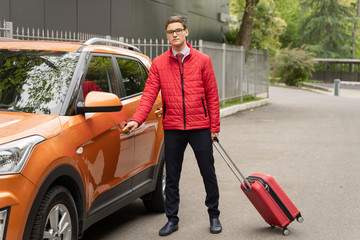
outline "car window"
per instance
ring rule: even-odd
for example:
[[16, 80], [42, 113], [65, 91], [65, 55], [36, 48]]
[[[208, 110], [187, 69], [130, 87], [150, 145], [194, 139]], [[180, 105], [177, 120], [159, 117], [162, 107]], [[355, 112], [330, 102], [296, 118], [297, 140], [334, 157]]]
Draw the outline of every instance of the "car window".
[[30, 113], [58, 114], [62, 106], [78, 61], [79, 54], [70, 52], [37, 50], [26, 50], [2, 49], [0, 52], [0, 110], [15, 111]]
[[117, 58], [117, 62], [119, 66], [122, 78], [123, 83], [125, 87], [126, 95], [128, 96], [140, 93], [142, 92], [145, 86], [144, 73], [141, 72], [146, 72], [140, 64], [136, 61], [131, 59], [127, 59]]
[[115, 83], [114, 71], [112, 65], [110, 57], [98, 56], [92, 56], [82, 88], [84, 97], [85, 100], [86, 95], [91, 91], [99, 91], [108, 92], [116, 94]]
[[140, 65], [140, 70], [142, 74], [144, 81], [145, 82], [146, 82], [148, 75], [148, 73], [146, 69], [145, 71], [145, 67], [140, 64], [139, 67]]

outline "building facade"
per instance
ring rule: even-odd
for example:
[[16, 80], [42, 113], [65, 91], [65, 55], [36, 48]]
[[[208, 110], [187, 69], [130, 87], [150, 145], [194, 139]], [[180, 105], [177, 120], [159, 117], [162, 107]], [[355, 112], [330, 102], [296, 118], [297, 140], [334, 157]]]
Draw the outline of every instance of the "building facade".
[[229, 14], [229, 0], [0, 0], [0, 19], [13, 22], [14, 27], [18, 27], [67, 31], [89, 33], [129, 38], [147, 38], [160, 39], [165, 38], [164, 24], [167, 18], [172, 15], [181, 15], [188, 18], [189, 38], [217, 42], [223, 42], [223, 37], [222, 33], [227, 30], [227, 26], [224, 22]]

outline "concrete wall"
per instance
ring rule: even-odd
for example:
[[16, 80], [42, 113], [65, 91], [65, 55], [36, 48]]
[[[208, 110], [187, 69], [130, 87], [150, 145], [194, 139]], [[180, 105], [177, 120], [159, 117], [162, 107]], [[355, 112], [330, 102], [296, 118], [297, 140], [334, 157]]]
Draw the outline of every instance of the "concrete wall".
[[222, 42], [222, 29], [228, 29], [225, 25], [217, 19], [220, 12], [229, 14], [228, 0], [0, 0], [0, 20], [6, 20], [14, 22], [14, 26], [56, 30], [61, 30], [109, 35], [120, 37], [149, 38], [165, 38], [164, 24], [167, 18], [172, 15], [182, 15], [188, 18], [188, 25], [190, 33], [189, 39], [200, 39], [217, 42]]

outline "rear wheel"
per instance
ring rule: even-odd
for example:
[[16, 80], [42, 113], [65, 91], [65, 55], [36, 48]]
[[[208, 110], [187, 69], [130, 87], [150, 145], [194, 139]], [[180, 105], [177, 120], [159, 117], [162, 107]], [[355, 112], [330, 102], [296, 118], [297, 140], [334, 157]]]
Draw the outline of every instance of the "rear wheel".
[[55, 186], [48, 190], [42, 200], [39, 208], [36, 214], [35, 220], [33, 225], [30, 239], [42, 239], [59, 240], [57, 239], [66, 240], [73, 240], [78, 239], [78, 218], [75, 203], [69, 191], [65, 187], [61, 186]]
[[160, 212], [164, 212], [165, 210], [165, 193], [166, 177], [165, 156], [164, 149], [162, 149], [159, 161], [160, 161], [160, 164], [157, 179], [156, 186], [155, 190], [143, 198], [143, 202], [146, 208], [150, 211]]

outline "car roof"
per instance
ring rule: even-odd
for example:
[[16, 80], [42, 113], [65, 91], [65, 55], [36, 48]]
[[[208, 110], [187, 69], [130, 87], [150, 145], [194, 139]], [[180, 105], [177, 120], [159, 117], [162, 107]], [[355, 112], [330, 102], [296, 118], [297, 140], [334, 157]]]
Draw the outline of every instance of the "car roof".
[[86, 45], [82, 43], [78, 42], [69, 42], [47, 41], [38, 41], [24, 40], [0, 39], [0, 49], [13, 49], [36, 50], [63, 51], [70, 52], [74, 52], [83, 51], [87, 52], [108, 53], [129, 56], [134, 57], [139, 59], [149, 68], [151, 64], [150, 58], [143, 54], [122, 47], [118, 47], [107, 45]]
[[61, 51], [65, 51], [76, 52], [82, 45], [81, 43], [71, 42], [66, 42], [44, 41], [40, 41], [18, 40], [0, 40], [0, 48], [3, 49], [21, 49], [42, 50], [48, 50]]

